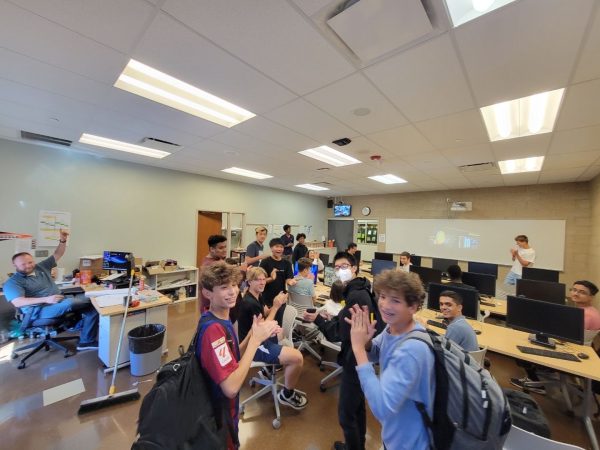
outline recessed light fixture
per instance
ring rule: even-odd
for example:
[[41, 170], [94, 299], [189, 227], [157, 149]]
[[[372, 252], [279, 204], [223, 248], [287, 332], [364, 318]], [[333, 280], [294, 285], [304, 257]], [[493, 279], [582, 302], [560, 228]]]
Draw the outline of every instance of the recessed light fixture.
[[385, 174], [387, 175], [382, 175], [372, 176], [368, 177], [368, 178], [381, 183], [386, 184], [394, 184], [407, 183], [407, 181], [403, 179], [392, 174]]
[[294, 185], [297, 187], [312, 190], [316, 191], [320, 191], [329, 190], [329, 189], [324, 187], [312, 184], [302, 184], [298, 185]]
[[94, 135], [83, 133], [79, 140], [80, 143], [126, 152], [154, 158], [163, 158], [171, 154], [171, 153], [142, 146], [128, 143]]
[[528, 172], [536, 172], [541, 170], [544, 160], [544, 156], [537, 157], [532, 157], [520, 159], [499, 161], [499, 167], [502, 174], [512, 174]]
[[327, 146], [318, 147], [298, 152], [303, 155], [313, 158], [336, 167], [338, 167], [360, 163], [361, 161]]
[[204, 119], [229, 128], [255, 116], [255, 114], [229, 102], [135, 60], [131, 59], [115, 83], [115, 87]]
[[516, 0], [446, 0], [446, 4], [454, 27], [457, 27], [465, 23], [475, 19], [503, 6], [504, 6]]
[[564, 92], [564, 88], [540, 93], [533, 95], [480, 108], [491, 142], [495, 141], [551, 132], [553, 130], [558, 112]]
[[265, 174], [253, 171], [235, 167], [230, 167], [232, 168], [224, 169], [221, 171], [237, 175], [258, 179], [265, 179], [272, 178], [272, 176], [270, 175]]

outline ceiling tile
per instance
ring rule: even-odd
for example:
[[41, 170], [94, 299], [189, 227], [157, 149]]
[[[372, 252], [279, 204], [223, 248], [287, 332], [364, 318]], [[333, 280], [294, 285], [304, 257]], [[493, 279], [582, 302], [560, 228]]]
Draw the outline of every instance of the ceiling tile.
[[444, 34], [365, 69], [364, 72], [374, 83], [412, 122], [425, 120], [469, 109], [474, 107], [463, 73], [448, 35]]
[[503, 175], [504, 183], [507, 186], [530, 185], [533, 184], [537, 184], [541, 172], [535, 172], [533, 173], [523, 173]]
[[126, 56], [110, 48], [30, 12], [5, 1], [0, 3], [0, 41], [4, 48], [85, 76], [112, 85], [128, 61]]
[[278, 123], [315, 140], [323, 144], [327, 144], [334, 140], [346, 137], [351, 138], [358, 135], [356, 131], [349, 128], [314, 106], [302, 99], [298, 99], [265, 114], [266, 117]]
[[487, 162], [493, 162], [495, 158], [492, 152], [490, 144], [479, 144], [479, 145], [442, 150], [441, 152], [450, 162], [456, 166], [484, 163]]
[[543, 174], [548, 170], [553, 170], [575, 168], [586, 167], [596, 164], [600, 164], [600, 149], [594, 151], [578, 152], [566, 154], [554, 154], [546, 156], [543, 165]]
[[311, 16], [332, 2], [332, 0], [292, 0], [307, 16]]
[[[406, 120], [402, 115], [386, 98], [382, 96], [362, 74], [354, 74], [304, 97], [308, 101], [327, 112], [340, 121], [361, 133], [366, 134], [383, 130], [406, 124]], [[367, 112], [366, 116], [361, 114]]]
[[545, 0], [542, 7], [538, 0], [523, 0], [499, 9], [455, 29], [456, 42], [479, 107], [488, 105], [566, 86], [569, 79], [586, 24], [589, 18], [593, 0], [577, 0], [566, 2], [562, 0]]
[[438, 149], [444, 149], [453, 148], [459, 145], [469, 145], [480, 144], [488, 142], [488, 136], [484, 126], [480, 111], [475, 109], [421, 122], [414, 124], [428, 140]]
[[558, 119], [556, 129], [561, 130], [600, 124], [600, 79], [591, 81], [571, 86], [567, 89], [566, 94]]
[[[295, 96], [283, 87], [192, 31], [165, 14], [159, 14], [150, 26], [133, 54], [134, 58], [168, 74], [257, 114], [264, 112], [292, 100]], [[184, 57], [181, 55], [194, 55]]]
[[329, 42], [325, 40], [311, 23], [286, 2], [278, 0], [263, 0], [259, 2], [252, 2], [233, 0], [168, 0], [162, 8], [170, 14], [213, 42], [288, 88], [299, 95], [305, 94], [352, 73], [355, 69]]
[[434, 150], [434, 148], [414, 126], [410, 125], [388, 130], [368, 135], [368, 138], [386, 149], [391, 151], [400, 156], [420, 153]]
[[580, 167], [578, 168], [567, 168], [552, 170], [548, 170], [544, 168], [540, 175], [539, 182], [542, 183], [576, 182], [578, 178], [581, 175], [586, 171], [587, 167]]
[[256, 138], [261, 139], [286, 149], [299, 151], [315, 147], [319, 145], [318, 141], [312, 139], [284, 126], [278, 124], [273, 121], [263, 117], [257, 116], [236, 126], [235, 130], [239, 132]]
[[579, 59], [573, 81], [575, 83], [589, 80], [600, 77], [600, 8], [596, 8], [595, 16], [590, 28], [587, 38]]
[[[465, 178], [467, 178], [475, 188], [491, 187], [500, 186], [504, 186], [504, 180], [503, 176], [498, 173], [494, 173], [490, 170], [488, 171], [493, 173], [484, 172], [486, 173], [465, 173]], [[499, 169], [495, 169], [496, 171]]]
[[590, 166], [578, 179], [578, 181], [586, 181], [594, 179], [594, 178], [600, 174], [600, 165], [596, 165], [594, 166]]
[[600, 125], [559, 131], [554, 132], [554, 136], [549, 149], [549, 154], [558, 154], [592, 150], [600, 148]]
[[491, 143], [492, 148], [497, 161], [524, 158], [534, 156], [545, 156], [551, 137], [550, 133], [545, 134], [525, 137], [505, 140], [497, 141]]
[[118, 50], [123, 53], [127, 53], [131, 50], [149, 21], [155, 13], [155, 8], [142, 0], [91, 0], [81, 1], [59, 0], [18, 0], [19, 6], [98, 42]]
[[403, 157], [404, 160], [414, 167], [427, 173], [428, 170], [437, 169], [453, 169], [458, 173], [456, 167], [452, 164], [438, 151], [434, 151], [415, 155], [407, 155]]

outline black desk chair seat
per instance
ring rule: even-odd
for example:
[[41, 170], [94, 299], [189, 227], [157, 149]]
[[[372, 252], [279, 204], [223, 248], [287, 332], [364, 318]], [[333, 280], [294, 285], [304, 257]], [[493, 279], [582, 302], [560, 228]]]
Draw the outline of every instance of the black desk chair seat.
[[58, 342], [78, 340], [80, 336], [51, 336], [52, 332], [60, 333], [68, 328], [69, 326], [77, 321], [75, 313], [69, 313], [57, 318], [31, 320], [31, 312], [24, 315], [20, 327], [20, 331], [24, 333], [35, 328], [44, 328], [44, 336], [43, 340], [29, 344], [14, 350], [12, 356], [15, 360], [19, 353], [25, 350], [32, 349], [21, 360], [18, 369], [24, 369], [26, 366], [26, 361], [32, 356], [41, 350], [42, 348], [48, 351], [52, 348], [64, 352], [64, 357], [66, 358], [76, 354]]

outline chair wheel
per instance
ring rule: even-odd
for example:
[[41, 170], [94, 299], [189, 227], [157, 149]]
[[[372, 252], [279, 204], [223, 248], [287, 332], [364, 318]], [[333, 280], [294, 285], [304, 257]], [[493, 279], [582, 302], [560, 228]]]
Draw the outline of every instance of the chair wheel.
[[256, 387], [255, 386], [255, 384], [254, 380], [250, 380], [249, 382], [249, 386], [252, 388]]
[[26, 367], [26, 363], [25, 362], [21, 362], [18, 366], [19, 371], [20, 369], [24, 369]]
[[272, 425], [274, 429], [279, 429], [281, 425], [281, 424], [280, 420], [276, 418], [276, 419], [273, 420]]
[[325, 392], [327, 389], [325, 385], [321, 384], [319, 387], [319, 388], [321, 392]]
[[44, 347], [45, 351], [49, 351], [50, 350], [50, 346], [46, 344]]
[[575, 417], [574, 411], [570, 410], [571, 411], [566, 411], [566, 415], [570, 417]]
[[11, 355], [12, 360], [13, 359], [17, 359], [18, 358], [18, 354], [13, 352]]
[[245, 407], [243, 404], [241, 407], [240, 405], [239, 411], [239, 415], [242, 415], [243, 416], [245, 411]]
[[67, 358], [73, 356], [75, 353], [72, 352], [67, 350], [66, 352], [65, 350], [64, 358]]
[[320, 363], [319, 365], [319, 370], [322, 372], [326, 371], [325, 370], [324, 365], [323, 367]]

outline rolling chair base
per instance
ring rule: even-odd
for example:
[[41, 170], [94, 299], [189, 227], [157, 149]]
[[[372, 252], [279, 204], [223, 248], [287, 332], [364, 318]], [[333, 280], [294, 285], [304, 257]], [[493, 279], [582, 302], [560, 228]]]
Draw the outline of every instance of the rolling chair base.
[[74, 355], [75, 353], [58, 343], [68, 341], [79, 339], [79, 336], [51, 337], [47, 334], [43, 341], [26, 345], [14, 351], [12, 356], [15, 360], [18, 356], [18, 352], [25, 350], [32, 349], [20, 362], [17, 369], [24, 369], [26, 366], [26, 362], [29, 358], [43, 349], [49, 351], [51, 347], [56, 350], [63, 351], [65, 359], [66, 358]]

